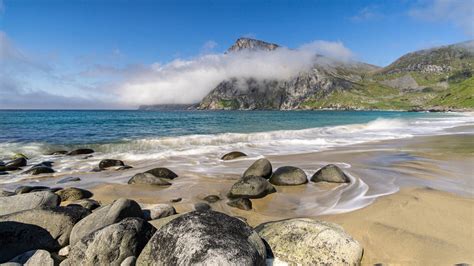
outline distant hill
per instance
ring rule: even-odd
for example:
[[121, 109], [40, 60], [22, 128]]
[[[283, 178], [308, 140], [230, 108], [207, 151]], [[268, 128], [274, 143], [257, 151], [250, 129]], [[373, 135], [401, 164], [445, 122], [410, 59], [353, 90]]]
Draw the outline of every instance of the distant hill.
[[[248, 78], [244, 80], [235, 78], [224, 80], [214, 88], [197, 105], [186, 107], [204, 110], [290, 110], [301, 109], [305, 110], [324, 109], [373, 110], [434, 110], [438, 111], [455, 110], [474, 110], [474, 40], [461, 43], [418, 51], [404, 55], [388, 66], [383, 68], [360, 62], [348, 62], [322, 56], [315, 56], [313, 66], [309, 69], [300, 73], [294, 77], [286, 80], [261, 80], [254, 78]], [[249, 38], [240, 38], [228, 49], [227, 53], [235, 53], [248, 50], [253, 51], [272, 51], [280, 48], [279, 45]], [[141, 109], [150, 109], [150, 107], [141, 107]]]

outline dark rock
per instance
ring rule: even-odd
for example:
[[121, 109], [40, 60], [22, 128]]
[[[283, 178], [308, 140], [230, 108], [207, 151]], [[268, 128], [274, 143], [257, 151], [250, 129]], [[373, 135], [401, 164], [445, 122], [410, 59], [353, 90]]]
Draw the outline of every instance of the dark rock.
[[205, 197], [202, 199], [209, 203], [214, 203], [222, 199], [219, 196], [215, 195], [209, 195]]
[[156, 230], [152, 225], [140, 218], [126, 218], [117, 223], [109, 225], [93, 232], [84, 237], [72, 246], [67, 260], [60, 265], [119, 265], [127, 258], [131, 256], [138, 256], [147, 243], [154, 234]]
[[229, 206], [244, 210], [251, 210], [252, 208], [252, 202], [247, 198], [240, 198], [232, 200], [231, 200], [226, 204], [229, 205]]
[[124, 165], [123, 161], [119, 160], [111, 159], [105, 159], [100, 161], [99, 166], [100, 169], [104, 169], [115, 166], [124, 166]]
[[98, 229], [106, 226], [111, 224], [119, 222], [125, 218], [130, 217], [136, 217], [143, 218], [143, 214], [141, 209], [139, 205], [135, 201], [121, 198], [115, 201], [111, 204], [100, 208], [96, 210], [91, 214], [80, 221], [75, 225], [71, 233], [70, 238], [70, 242], [72, 246], [79, 241], [85, 236]]
[[143, 250], [137, 260], [137, 265], [189, 265], [193, 264], [202, 265], [265, 265], [266, 252], [265, 245], [253, 229], [240, 220], [222, 213], [211, 211], [198, 212], [198, 210], [185, 214], [172, 220], [161, 227], [153, 236]]
[[123, 165], [125, 166], [118, 167], [116, 170], [116, 171], [120, 171], [130, 169], [134, 168], [133, 167], [128, 165]]
[[265, 178], [258, 176], [248, 176], [244, 177], [232, 186], [228, 194], [229, 198], [260, 198], [264, 197], [269, 194], [276, 192], [276, 190]]
[[81, 155], [94, 153], [94, 150], [90, 149], [86, 149], [88, 148], [84, 149], [78, 149], [71, 151], [68, 153], [66, 154], [69, 155]]
[[277, 169], [273, 174], [270, 179], [270, 183], [274, 184], [275, 185], [299, 185], [304, 184], [308, 182], [307, 177], [305, 173], [302, 169], [295, 167], [289, 166], [285, 166]]
[[150, 173], [139, 173], [135, 175], [128, 181], [128, 184], [145, 184], [161, 186], [167, 186], [172, 184], [163, 178], [157, 177], [154, 175]]
[[7, 175], [8, 173], [9, 172], [1, 171], [0, 170], [0, 175]]
[[81, 199], [73, 202], [68, 205], [69, 206], [80, 206], [92, 211], [93, 210], [99, 207], [100, 207], [100, 203], [95, 200], [86, 198], [87, 199]]
[[182, 198], [176, 198], [174, 199], [169, 200], [174, 203], [182, 201]]
[[241, 157], [247, 156], [246, 154], [238, 151], [234, 151], [229, 153], [228, 153], [221, 157], [223, 158], [220, 159], [225, 160], [231, 160]]
[[259, 176], [268, 179], [271, 177], [272, 173], [272, 166], [269, 160], [263, 158], [256, 161], [244, 172], [243, 177], [252, 176]]
[[68, 153], [68, 151], [64, 150], [60, 150], [56, 151], [49, 153], [49, 155], [64, 155]]
[[255, 229], [258, 233], [268, 244], [275, 258], [285, 264], [294, 265], [359, 265], [363, 254], [363, 249], [358, 242], [349, 235], [337, 224], [305, 218], [297, 218], [261, 224]]
[[82, 180], [78, 177], [68, 177], [64, 178], [58, 181], [57, 184], [72, 182], [76, 182]]
[[325, 166], [320, 169], [312, 176], [310, 180], [313, 182], [322, 182], [322, 181], [334, 183], [346, 183], [350, 182], [350, 180], [348, 176], [337, 166], [333, 164], [330, 164]]
[[0, 189], [0, 197], [6, 197], [16, 195], [14, 192], [3, 190]]
[[199, 202], [199, 203], [194, 204], [194, 209], [197, 211], [206, 211], [211, 209], [211, 206], [208, 204], [203, 202]]
[[66, 246], [69, 242], [69, 236], [74, 224], [90, 212], [83, 208], [57, 207], [51, 207], [53, 208], [35, 209], [27, 210], [1, 216], [0, 219], [0, 250], [0, 262], [5, 261], [26, 251], [37, 249], [44, 249], [50, 251], [55, 251], [61, 247]]
[[81, 158], [83, 159], [87, 159], [95, 157], [92, 155], [87, 155], [83, 157]]
[[18, 158], [6, 163], [5, 166], [8, 170], [9, 167], [17, 168], [22, 167], [27, 165], [27, 159], [26, 159], [22, 157]]
[[65, 188], [55, 192], [61, 199], [61, 201], [73, 201], [81, 199], [88, 198], [92, 197], [93, 195], [90, 191], [78, 188], [72, 187], [68, 188]]
[[51, 191], [51, 189], [50, 187], [42, 186], [20, 186], [16, 188], [15, 191], [16, 194], [23, 194], [32, 192], [43, 191]]
[[52, 168], [47, 166], [40, 165], [31, 168], [23, 172], [22, 174], [36, 175], [48, 173], [53, 173], [55, 172]]
[[0, 197], [0, 216], [21, 211], [35, 208], [40, 207], [54, 207], [59, 205], [60, 201], [59, 197], [55, 194], [51, 192], [47, 191], [41, 191], [39, 192], [34, 192], [26, 194], [15, 195], [7, 197]]
[[155, 168], [145, 172], [145, 173], [149, 173], [155, 176], [156, 177], [168, 179], [172, 179], [171, 180], [178, 177], [178, 175], [172, 171], [166, 168]]
[[40, 163], [32, 166], [32, 168], [35, 167], [44, 166], [49, 167], [51, 168], [54, 162], [50, 161], [44, 161]]

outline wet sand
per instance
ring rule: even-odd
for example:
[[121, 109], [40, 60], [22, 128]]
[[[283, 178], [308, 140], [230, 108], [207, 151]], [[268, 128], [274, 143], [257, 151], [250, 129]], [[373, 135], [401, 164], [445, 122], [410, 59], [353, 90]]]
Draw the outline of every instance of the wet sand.
[[[225, 196], [230, 187], [238, 180], [240, 173], [208, 176], [198, 173], [183, 173], [168, 187], [153, 187], [142, 185], [127, 185], [126, 182], [102, 184], [92, 188], [94, 198], [104, 203], [110, 202], [120, 197], [127, 197], [143, 203], [170, 203], [171, 199], [182, 198], [179, 203], [172, 203], [179, 213], [193, 210], [193, 204], [212, 194], [219, 195], [223, 200], [211, 204], [213, 209], [237, 216], [245, 217], [250, 225], [255, 226], [263, 222], [295, 217], [310, 217], [335, 222], [341, 225], [365, 247], [364, 264], [384, 263], [395, 264], [435, 264], [474, 263], [474, 134], [455, 134], [449, 135], [394, 140], [354, 145], [316, 153], [267, 157], [276, 167], [284, 165], [295, 165], [304, 169], [309, 173], [328, 163], [351, 166], [344, 170], [356, 179], [351, 186], [356, 186], [360, 179], [369, 185], [362, 199], [355, 204], [354, 197], [360, 197], [360, 190], [364, 188], [362, 183], [352, 189], [348, 189], [348, 185], [315, 184], [311, 182], [306, 185], [291, 187], [276, 187], [278, 192], [261, 199], [252, 199], [253, 209], [247, 212], [227, 206]], [[250, 165], [250, 161], [238, 160], [227, 164], [241, 169], [242, 164]], [[383, 191], [388, 195], [380, 196]]]

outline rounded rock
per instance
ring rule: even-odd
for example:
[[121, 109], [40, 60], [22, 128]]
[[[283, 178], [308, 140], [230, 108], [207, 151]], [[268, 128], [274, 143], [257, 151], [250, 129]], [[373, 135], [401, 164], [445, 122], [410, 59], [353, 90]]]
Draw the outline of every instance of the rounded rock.
[[259, 176], [268, 179], [271, 177], [272, 173], [272, 166], [269, 160], [263, 158], [256, 161], [244, 172], [243, 177], [252, 176]]
[[248, 176], [244, 177], [233, 185], [230, 190], [228, 194], [228, 198], [262, 198], [269, 194], [276, 192], [276, 190], [265, 178], [258, 176]]
[[171, 179], [171, 180], [178, 177], [178, 175], [169, 169], [167, 168], [160, 167], [158, 168], [151, 169], [145, 172], [151, 174], [156, 177], [161, 178], [167, 179]]
[[302, 169], [296, 167], [290, 166], [285, 166], [277, 169], [273, 174], [270, 179], [270, 183], [277, 185], [285, 186], [298, 185], [304, 184], [308, 182], [307, 177], [305, 173]]
[[124, 166], [124, 162], [120, 160], [112, 159], [104, 159], [99, 162], [99, 168], [101, 169], [105, 169], [110, 167], [119, 166]]
[[241, 157], [243, 157], [248, 156], [246, 154], [238, 151], [235, 151], [228, 153], [221, 157], [222, 160], [231, 160]]
[[333, 164], [330, 164], [325, 166], [320, 169], [312, 176], [310, 180], [313, 182], [321, 182], [340, 183], [348, 183], [350, 182], [350, 178], [337, 166]]
[[172, 184], [163, 178], [157, 177], [154, 175], [150, 173], [139, 173], [135, 175], [128, 181], [128, 184], [146, 184], [160, 186], [168, 186]]

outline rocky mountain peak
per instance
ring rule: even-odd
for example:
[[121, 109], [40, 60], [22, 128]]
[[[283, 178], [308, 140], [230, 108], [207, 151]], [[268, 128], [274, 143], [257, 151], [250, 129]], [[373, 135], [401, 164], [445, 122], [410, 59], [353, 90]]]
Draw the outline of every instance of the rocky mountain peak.
[[229, 48], [227, 52], [235, 52], [243, 50], [249, 50], [253, 51], [258, 50], [269, 51], [277, 49], [279, 45], [255, 39], [247, 38], [242, 37], [242, 38], [237, 39], [237, 41]]

